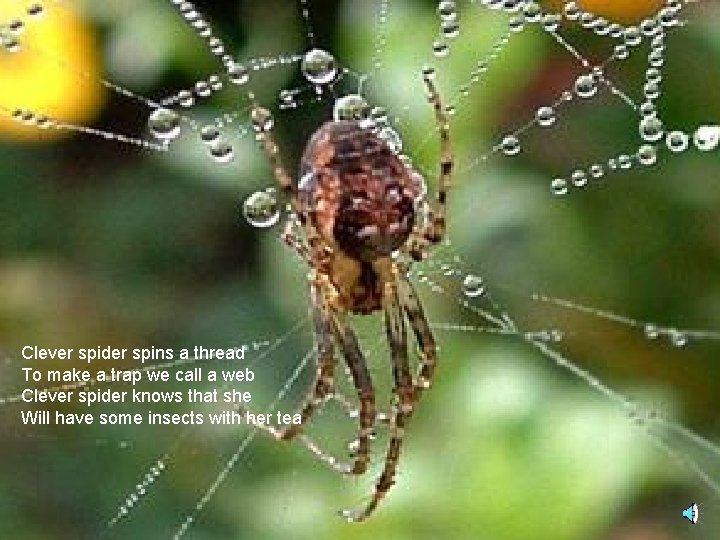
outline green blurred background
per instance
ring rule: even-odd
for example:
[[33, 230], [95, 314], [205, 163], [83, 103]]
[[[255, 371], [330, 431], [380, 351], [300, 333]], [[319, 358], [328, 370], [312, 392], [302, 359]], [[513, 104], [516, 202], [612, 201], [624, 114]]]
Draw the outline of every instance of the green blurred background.
[[[479, 316], [458, 307], [460, 275], [448, 275], [444, 264], [483, 276], [489, 289], [526, 331], [559, 327], [567, 336], [556, 348], [611, 386], [710, 439], [718, 440], [720, 396], [718, 347], [713, 340], [692, 339], [681, 349], [664, 339], [646, 340], [642, 331], [531, 301], [534, 290], [673, 328], [720, 328], [719, 151], [661, 155], [655, 167], [617, 172], [563, 198], [550, 196], [550, 179], [621, 153], [633, 153], [639, 144], [636, 114], [603, 89], [595, 99], [566, 105], [553, 128], [532, 128], [523, 137], [518, 157], [494, 156], [475, 167], [466, 167], [570, 85], [582, 69], [568, 53], [535, 27], [517, 34], [457, 106], [452, 137], [459, 169], [451, 196], [450, 233], [453, 243], [429, 262], [427, 271], [447, 292], [420, 288], [431, 321], [445, 325], [486, 326]], [[0, 364], [0, 397], [23, 389], [17, 350], [26, 343], [68, 347], [107, 345], [139, 347], [223, 346], [284, 338], [277, 348], [262, 347], [249, 356], [260, 381], [252, 389], [258, 411], [278, 392], [311, 344], [303, 266], [279, 240], [279, 228], [254, 230], [239, 215], [243, 198], [272, 184], [271, 174], [250, 137], [232, 139], [236, 160], [226, 166], [211, 161], [195, 134], [184, 133], [167, 153], [159, 154], [82, 135], [51, 141], [15, 141], [8, 133], [0, 146], [0, 342], [6, 355]], [[397, 484], [374, 517], [362, 525], [346, 524], [333, 514], [366, 499], [373, 478], [343, 479], [318, 464], [300, 448], [256, 437], [186, 535], [192, 539], [329, 538], [543, 540], [660, 540], [719, 537], [720, 499], [634, 427], [622, 409], [515, 338], [437, 329], [443, 359], [436, 380], [409, 428]], [[12, 539], [171, 538], [248, 432], [239, 427], [26, 428], [19, 425], [20, 404], [0, 406], [0, 537]], [[368, 82], [368, 99], [396, 116], [407, 151], [431, 178], [437, 156], [430, 108], [422, 96], [421, 65], [435, 63], [441, 88], [449, 103], [506, 26], [507, 16], [461, 1], [461, 33], [447, 58], [434, 59], [430, 48], [438, 30], [434, 1], [391, 2], [382, 66]], [[90, 3], [82, 8], [82, 31], [91, 33], [103, 76], [143, 95], [162, 98], [219, 68], [167, 2], [144, 0]], [[707, 1], [689, 11], [690, 25], [668, 36], [661, 107], [665, 125], [687, 130], [720, 120], [718, 8]], [[302, 51], [308, 45], [297, 5], [291, 1], [197, 3], [241, 59]], [[311, 2], [316, 44], [334, 52], [343, 66], [369, 73], [378, 12], [376, 2]], [[299, 109], [276, 111], [277, 135], [288, 167], [296, 163], [305, 140], [333, 108], [330, 94], [318, 102], [307, 88]], [[84, 124], [145, 137], [148, 108], [108, 93]], [[48, 61], [47, 54], [63, 59], [63, 51], [38, 41], [17, 54], [50, 62], [75, 83], [67, 98], [92, 108], [98, 94], [93, 67]], [[249, 85], [262, 103], [274, 103], [281, 88], [303, 86], [295, 66], [255, 73]], [[335, 410], [320, 416], [312, 433], [336, 451], [351, 437], [353, 424]], [[607, 70], [611, 79], [639, 100], [647, 50]], [[378, 321], [358, 321], [378, 386], [389, 384], [387, 352], [375, 339]], [[232, 88], [188, 111], [199, 122], [245, 106], [245, 96]], [[125, 518], [109, 529], [105, 526], [161, 456], [167, 468]], [[720, 478], [720, 456], [695, 451], [684, 436], [670, 435], [669, 444], [679, 456], [696, 458], [714, 479]], [[569, 26], [562, 33], [592, 60], [607, 58], [609, 42]], [[309, 373], [304, 373], [280, 407], [289, 412], [305, 392]], [[693, 528], [681, 518], [682, 508], [695, 501], [701, 504], [701, 524]], [[0, 107], [6, 111], [28, 104], [1, 87]], [[0, 56], [0, 77], [22, 76], [22, 70]], [[338, 95], [356, 90], [356, 80], [349, 75], [335, 88]], [[138, 405], [112, 411], [145, 411]]]

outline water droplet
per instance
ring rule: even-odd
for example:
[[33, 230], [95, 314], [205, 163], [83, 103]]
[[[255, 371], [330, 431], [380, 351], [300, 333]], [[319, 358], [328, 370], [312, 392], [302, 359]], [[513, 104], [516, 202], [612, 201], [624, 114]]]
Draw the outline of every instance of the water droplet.
[[249, 73], [247, 69], [244, 65], [238, 63], [232, 62], [227, 67], [227, 71], [230, 81], [234, 84], [239, 85], [243, 85], [247, 83], [249, 79]]
[[432, 48], [433, 54], [437, 57], [446, 57], [449, 53], [449, 48], [446, 42], [441, 41], [437, 40], [433, 44]]
[[233, 148], [230, 144], [222, 140], [218, 140], [210, 145], [210, 155], [216, 162], [221, 163], [227, 163], [233, 160], [234, 154]]
[[686, 133], [677, 130], [669, 132], [666, 138], [666, 145], [669, 150], [673, 152], [678, 153], [685, 151], [689, 146], [689, 137]]
[[379, 130], [378, 136], [387, 142], [389, 147], [394, 153], [398, 153], [402, 151], [403, 145], [402, 139], [396, 130], [391, 127], [387, 126]]
[[4, 31], [5, 32], [0, 32], [0, 44], [7, 52], [12, 53], [18, 53], [21, 49], [21, 45], [19, 40], [8, 32]]
[[254, 192], [244, 201], [242, 211], [245, 218], [250, 225], [260, 228], [266, 228], [275, 225], [279, 220], [280, 215], [279, 206], [275, 193], [268, 190]]
[[221, 41], [216, 37], [212, 37], [208, 40], [208, 44], [212, 53], [217, 56], [222, 56], [225, 52], [224, 47]]
[[688, 340], [687, 335], [683, 333], [676, 329], [671, 329], [668, 333], [669, 338], [672, 345], [676, 347], [683, 347], [687, 344]]
[[585, 99], [593, 97], [597, 94], [597, 86], [595, 80], [591, 75], [585, 74], [578, 77], [575, 82], [574, 89], [576, 94], [580, 97]]
[[529, 1], [524, 4], [523, 11], [524, 17], [526, 21], [531, 23], [540, 22], [542, 15], [542, 10], [540, 6], [537, 2]]
[[568, 187], [567, 180], [563, 178], [556, 178], [551, 181], [550, 187], [552, 195], [560, 196], [565, 196], [568, 192]]
[[509, 21], [508, 26], [510, 31], [515, 33], [520, 32], [524, 29], [525, 20], [523, 16], [515, 16]]
[[377, 125], [383, 126], [388, 125], [388, 115], [387, 110], [383, 107], [374, 107], [371, 111], [371, 115], [372, 119], [375, 123]]
[[571, 180], [573, 184], [577, 187], [583, 187], [587, 185], [588, 179], [586, 174], [582, 169], [578, 169], [573, 171], [571, 175]]
[[485, 285], [483, 279], [479, 276], [468, 274], [464, 279], [462, 285], [463, 292], [466, 297], [474, 298], [481, 296], [485, 293]]
[[584, 28], [593, 28], [596, 23], [596, 19], [595, 15], [589, 12], [582, 12], [579, 19], [581, 24]]
[[536, 112], [536, 119], [539, 125], [544, 127], [548, 127], [553, 125], [556, 121], [556, 116], [555, 111], [552, 107], [548, 106], [544, 106], [539, 108]]
[[642, 139], [648, 142], [655, 142], [661, 140], [664, 134], [664, 128], [662, 123], [656, 116], [647, 116], [640, 120], [639, 129]]
[[635, 26], [627, 26], [624, 31], [624, 39], [625, 43], [629, 46], [634, 47], [638, 45], [642, 42], [642, 35], [639, 28]]
[[657, 152], [654, 146], [645, 144], [641, 146], [638, 150], [637, 154], [638, 162], [642, 165], [646, 166], [650, 166], [654, 165], [657, 161]]
[[659, 68], [651, 67], [646, 70], [645, 76], [647, 81], [653, 83], [660, 83], [662, 80], [662, 74]]
[[562, 18], [560, 14], [552, 13], [548, 13], [542, 16], [542, 25], [544, 30], [550, 32], [555, 32], [559, 27]]
[[195, 104], [195, 99], [193, 95], [190, 91], [186, 90], [182, 90], [178, 92], [177, 97], [178, 103], [183, 107], [191, 107]]
[[596, 163], [590, 166], [589, 171], [590, 174], [593, 178], [598, 179], [603, 177], [605, 173], [604, 169], [602, 165]]
[[456, 4], [455, 0], [443, 0], [438, 3], [437, 11], [442, 21], [449, 20], [453, 20], [457, 17]]
[[711, 151], [717, 148], [720, 142], [720, 126], [716, 125], [702, 125], [697, 128], [693, 136], [693, 141], [696, 148], [701, 151]]
[[201, 140], [206, 144], [211, 144], [215, 143], [219, 140], [221, 135], [220, 131], [217, 126], [213, 125], [202, 126], [200, 133]]
[[644, 84], [643, 89], [644, 94], [647, 100], [655, 100], [659, 98], [660, 94], [660, 87], [658, 83], [649, 81]]
[[38, 16], [42, 14], [44, 10], [42, 5], [38, 3], [34, 3], [27, 7], [26, 13], [30, 16], [33, 17]]
[[365, 98], [357, 94], [351, 94], [341, 97], [335, 100], [333, 108], [333, 117], [335, 121], [346, 120], [359, 120], [367, 118], [369, 114], [369, 106]]
[[25, 29], [25, 25], [23, 21], [19, 19], [15, 19], [7, 23], [7, 29], [11, 34], [15, 36], [19, 36], [23, 33]]
[[223, 84], [219, 77], [216, 75], [212, 75], [208, 78], [208, 82], [212, 91], [219, 91], [223, 88]]
[[660, 332], [657, 326], [651, 323], [649, 323], [644, 326], [644, 330], [645, 336], [649, 339], [653, 340], [659, 337]]
[[307, 52], [302, 60], [301, 69], [304, 75], [308, 81], [314, 84], [319, 85], [327, 84], [333, 81], [337, 75], [337, 64], [334, 56], [328, 52], [322, 49], [314, 48]]
[[521, 147], [519, 139], [513, 135], [508, 135], [503, 138], [501, 144], [501, 148], [502, 152], [506, 155], [511, 156], [517, 155], [521, 151]]
[[171, 110], [162, 108], [158, 108], [152, 111], [148, 119], [148, 127], [152, 135], [157, 138], [163, 140], [172, 140], [178, 137], [181, 131], [179, 115]]
[[676, 10], [669, 7], [665, 7], [659, 11], [658, 17], [661, 25], [665, 27], [671, 27], [676, 25], [678, 21], [676, 17]]
[[198, 96], [203, 97], [207, 97], [211, 95], [212, 91], [207, 81], [200, 80], [195, 83], [195, 91]]
[[41, 129], [48, 129], [56, 125], [55, 121], [43, 115], [38, 115], [35, 120], [36, 125]]
[[640, 112], [643, 117], [652, 116], [657, 116], [657, 110], [655, 104], [651, 101], [644, 101], [640, 106]]
[[455, 20], [444, 20], [441, 24], [441, 32], [444, 37], [450, 39], [456, 38], [459, 35], [460, 29], [458, 22]]
[[579, 18], [581, 11], [576, 1], [567, 1], [564, 5], [563, 10], [565, 17], [569, 20], [575, 20]]
[[657, 20], [653, 18], [649, 18], [643, 20], [640, 24], [640, 28], [642, 33], [646, 36], [651, 37], [656, 34], [659, 29]]

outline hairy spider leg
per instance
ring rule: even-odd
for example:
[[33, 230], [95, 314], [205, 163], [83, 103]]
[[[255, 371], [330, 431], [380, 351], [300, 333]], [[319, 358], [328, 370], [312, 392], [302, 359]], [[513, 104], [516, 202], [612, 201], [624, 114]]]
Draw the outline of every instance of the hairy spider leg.
[[428, 99], [433, 107], [436, 125], [439, 133], [440, 141], [439, 170], [438, 175], [436, 201], [435, 207], [429, 206], [429, 222], [419, 233], [414, 233], [408, 244], [408, 252], [414, 260], [422, 260], [427, 254], [428, 247], [439, 243], [443, 240], [446, 230], [447, 197], [451, 186], [454, 163], [450, 140], [450, 132], [449, 119], [443, 105], [441, 97], [433, 80], [434, 72], [425, 71], [422, 76], [428, 91]]
[[285, 169], [281, 158], [278, 146], [275, 142], [272, 133], [272, 126], [271, 113], [266, 109], [258, 105], [254, 105], [251, 110], [251, 120], [256, 132], [256, 138], [261, 144], [262, 148], [271, 167], [276, 180], [283, 194], [290, 199], [294, 210], [297, 211], [297, 190], [292, 178]]
[[386, 284], [385, 289], [384, 307], [386, 330], [391, 353], [394, 386], [393, 390], [399, 401], [400, 407], [408, 411], [412, 410], [415, 400], [415, 391], [408, 358], [406, 328], [398, 293], [397, 284], [391, 282]]
[[344, 359], [350, 370], [353, 384], [356, 389], [360, 408], [359, 415], [359, 428], [351, 473], [360, 475], [365, 472], [370, 459], [370, 441], [374, 433], [374, 427], [376, 418], [375, 395], [371, 377], [354, 331], [347, 322], [345, 314], [336, 310], [333, 315], [334, 332], [338, 343], [341, 347]]
[[390, 282], [385, 285], [383, 302], [386, 330], [391, 352], [395, 399], [392, 405], [389, 420], [389, 440], [382, 472], [376, 481], [371, 499], [362, 509], [341, 511], [341, 515], [350, 521], [359, 522], [370, 516], [395, 483], [395, 478], [403, 441], [405, 427], [411, 415], [416, 402], [416, 392], [411, 373], [407, 349], [407, 337], [404, 316], [398, 293], [397, 283]]
[[[255, 427], [269, 434], [277, 440], [286, 440], [297, 439], [315, 456], [338, 472], [345, 474], [361, 475], [366, 471], [370, 458], [370, 443], [376, 418], [375, 403], [375, 394], [371, 378], [354, 332], [341, 312], [333, 312], [330, 320], [318, 286], [312, 286], [314, 293], [312, 297], [315, 324], [315, 333], [318, 344], [318, 366], [313, 390], [309, 394], [304, 405], [301, 409], [301, 423], [281, 428], [276, 425], [253, 422]], [[360, 426], [352, 464], [343, 463], [325, 451], [311, 438], [301, 432], [314, 413], [334, 392], [332, 373], [334, 365], [333, 359], [333, 338], [340, 345], [342, 352], [352, 376], [352, 381], [358, 392], [358, 400], [360, 405], [359, 418]], [[248, 412], [246, 408], [239, 406], [240, 413]], [[341, 396], [340, 401], [349, 404]]]
[[444, 238], [446, 227], [446, 215], [447, 195], [451, 185], [453, 167], [454, 163], [451, 150], [450, 139], [449, 119], [443, 106], [442, 101], [431, 75], [426, 74], [423, 78], [429, 93], [429, 99], [433, 106], [438, 130], [440, 137], [440, 150], [437, 201], [437, 206], [434, 212], [431, 228], [426, 235], [427, 239], [432, 243], [439, 243]]
[[399, 279], [399, 286], [400, 301], [413, 331], [420, 349], [421, 361], [415, 383], [415, 397], [416, 403], [420, 399], [422, 392], [431, 386], [437, 364], [437, 349], [436, 342], [416, 291], [406, 275], [402, 275]]
[[311, 305], [313, 324], [317, 353], [317, 361], [315, 378], [310, 391], [300, 409], [301, 420], [300, 424], [290, 424], [280, 429], [280, 439], [289, 440], [295, 437], [309, 421], [315, 412], [334, 391], [334, 344], [330, 318], [319, 288], [316, 284], [311, 284], [310, 289]]
[[[389, 293], [386, 297], [385, 311], [386, 315], [386, 326], [392, 354], [396, 401], [392, 407], [389, 422], [389, 441], [383, 469], [376, 483], [371, 499], [365, 507], [358, 511], [342, 511], [343, 517], [355, 522], [360, 522], [370, 516], [395, 483], [395, 479], [406, 427], [419, 400], [423, 391], [431, 385], [437, 362], [437, 351], [435, 341], [415, 290], [404, 274], [397, 278], [397, 284], [388, 284]], [[413, 330], [421, 351], [422, 359], [415, 382], [411, 377], [407, 349], [407, 343], [403, 309]]]

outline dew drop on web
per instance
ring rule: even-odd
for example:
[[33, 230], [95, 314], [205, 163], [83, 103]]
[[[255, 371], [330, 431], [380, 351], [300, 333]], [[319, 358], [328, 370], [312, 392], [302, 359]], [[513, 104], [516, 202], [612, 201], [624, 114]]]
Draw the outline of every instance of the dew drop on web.
[[592, 75], [585, 74], [578, 77], [575, 82], [574, 89], [575, 92], [578, 97], [586, 99], [593, 97], [597, 94], [597, 85]]
[[693, 135], [693, 142], [696, 148], [701, 151], [711, 151], [716, 149], [720, 143], [720, 126], [716, 125], [702, 125], [696, 129]]
[[348, 94], [335, 100], [333, 108], [333, 118], [335, 121], [350, 120], [361, 120], [367, 118], [370, 113], [370, 108], [365, 98], [358, 94]]
[[337, 77], [338, 72], [336, 59], [332, 54], [325, 50], [317, 48], [314, 48], [305, 53], [301, 65], [301, 69], [306, 79], [310, 82], [317, 85], [322, 85], [330, 83]]
[[156, 108], [150, 115], [148, 119], [148, 127], [152, 135], [158, 139], [163, 140], [172, 140], [177, 138], [181, 131], [179, 115], [170, 109], [160, 108]]
[[243, 215], [247, 222], [251, 225], [258, 228], [265, 228], [273, 226], [279, 221], [280, 213], [276, 194], [274, 188], [270, 188], [265, 190], [259, 191], [253, 193], [245, 199], [242, 209]]
[[463, 294], [467, 297], [473, 298], [478, 297], [483, 295], [485, 291], [485, 285], [483, 279], [479, 276], [471, 274], [467, 274], [464, 279], [462, 285]]

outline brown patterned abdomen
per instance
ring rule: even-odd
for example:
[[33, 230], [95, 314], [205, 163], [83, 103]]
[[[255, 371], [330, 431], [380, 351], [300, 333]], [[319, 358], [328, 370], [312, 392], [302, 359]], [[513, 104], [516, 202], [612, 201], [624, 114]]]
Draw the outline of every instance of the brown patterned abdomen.
[[383, 139], [379, 138], [372, 130], [363, 128], [355, 121], [326, 122], [312, 137], [305, 151], [302, 163], [302, 176], [299, 187], [302, 200], [313, 223], [328, 244], [336, 246], [350, 257], [365, 262], [388, 256], [404, 244], [412, 230], [415, 219], [413, 201], [417, 194], [409, 171]]

